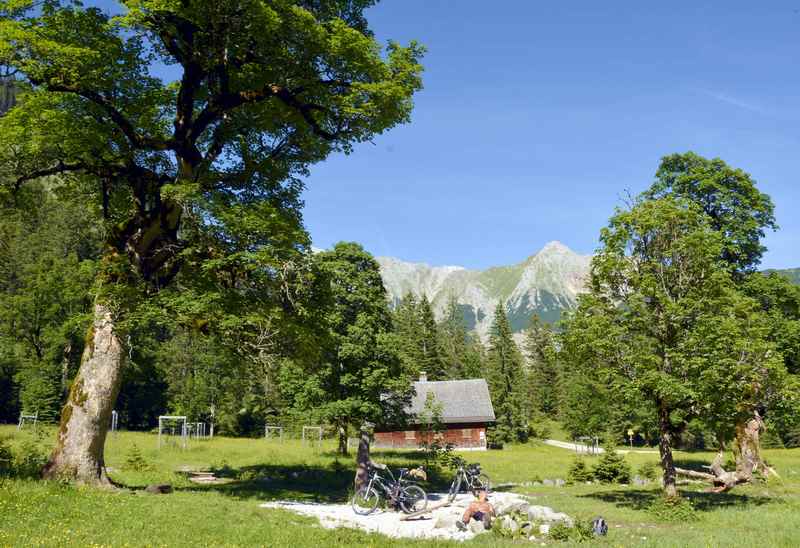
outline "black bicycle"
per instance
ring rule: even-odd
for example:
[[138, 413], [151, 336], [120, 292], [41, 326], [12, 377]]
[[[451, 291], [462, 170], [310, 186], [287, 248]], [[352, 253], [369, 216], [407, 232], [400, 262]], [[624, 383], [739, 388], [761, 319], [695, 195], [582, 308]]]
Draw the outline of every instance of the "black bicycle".
[[456, 469], [456, 473], [451, 485], [448, 494], [448, 499], [451, 503], [462, 489], [466, 491], [474, 491], [478, 489], [484, 489], [488, 492], [490, 489], [490, 480], [488, 476], [481, 471], [480, 463], [467, 464], [465, 460], [459, 457], [455, 457], [452, 462]]
[[[399, 507], [404, 513], [409, 514], [425, 510], [427, 506], [427, 496], [424, 490], [417, 485], [408, 481], [405, 477], [408, 472], [407, 468], [401, 468], [397, 480], [385, 465], [375, 463], [368, 469], [368, 481], [354, 495], [352, 501], [352, 507], [355, 513], [361, 515], [368, 515], [376, 510], [382, 495], [393, 507]], [[381, 471], [386, 472], [388, 478], [381, 475]]]

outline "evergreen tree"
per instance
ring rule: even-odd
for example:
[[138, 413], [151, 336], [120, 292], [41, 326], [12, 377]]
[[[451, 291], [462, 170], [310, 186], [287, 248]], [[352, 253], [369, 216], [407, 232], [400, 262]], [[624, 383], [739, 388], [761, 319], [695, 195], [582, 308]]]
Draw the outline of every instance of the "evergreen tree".
[[444, 316], [438, 325], [440, 353], [443, 364], [443, 376], [447, 379], [457, 379], [470, 378], [467, 374], [468, 363], [468, 354], [471, 340], [466, 327], [463, 316], [459, 308], [455, 297], [451, 296], [448, 301]]
[[393, 328], [397, 338], [398, 352], [404, 373], [411, 377], [417, 377], [422, 369], [420, 366], [422, 359], [418, 342], [419, 324], [419, 306], [414, 293], [408, 292], [401, 299], [393, 314]]
[[417, 341], [420, 359], [419, 366], [419, 370], [426, 372], [430, 380], [442, 380], [446, 378], [444, 363], [440, 353], [440, 345], [437, 326], [431, 305], [426, 296], [423, 296], [418, 305], [418, 318]]
[[498, 445], [511, 441], [524, 441], [528, 439], [530, 430], [528, 422], [529, 410], [525, 393], [525, 375], [522, 356], [512, 336], [511, 328], [503, 305], [498, 303], [490, 333], [490, 342], [487, 354], [487, 374], [492, 401], [496, 417], [496, 425], [490, 431], [489, 442]]
[[525, 333], [525, 353], [528, 369], [530, 399], [532, 408], [551, 416], [557, 413], [559, 397], [558, 391], [559, 381], [556, 357], [555, 338], [550, 326], [541, 322], [538, 315], [534, 314], [531, 318], [529, 326]]

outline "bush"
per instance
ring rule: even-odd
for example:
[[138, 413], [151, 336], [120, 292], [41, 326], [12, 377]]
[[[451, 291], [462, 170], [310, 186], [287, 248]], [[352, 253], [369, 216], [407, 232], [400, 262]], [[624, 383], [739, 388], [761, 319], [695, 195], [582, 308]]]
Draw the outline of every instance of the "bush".
[[569, 469], [567, 476], [567, 482], [571, 484], [578, 483], [583, 483], [590, 481], [594, 478], [592, 471], [587, 465], [585, 461], [582, 457], [577, 456], [573, 461]]
[[765, 449], [783, 449], [785, 446], [783, 441], [776, 431], [773, 429], [766, 429], [761, 439], [761, 447]]
[[25, 440], [19, 447], [14, 459], [14, 468], [13, 473], [16, 477], [25, 478], [37, 478], [40, 476], [42, 469], [48, 461], [48, 453], [46, 449], [34, 440]]
[[140, 472], [147, 471], [152, 469], [152, 465], [147, 462], [137, 445], [134, 443], [131, 447], [126, 456], [125, 463], [123, 467], [127, 470]]
[[641, 477], [650, 481], [655, 481], [657, 477], [658, 473], [658, 467], [657, 463], [653, 462], [648, 462], [641, 465], [638, 469], [638, 475]]
[[549, 537], [554, 540], [563, 541], [582, 542], [594, 539], [594, 534], [591, 521], [576, 520], [574, 526], [570, 527], [562, 522], [558, 522], [552, 525], [549, 532]]
[[14, 457], [5, 439], [0, 439], [0, 477], [12, 475], [14, 461]]
[[687, 499], [680, 497], [659, 497], [646, 508], [647, 512], [659, 520], [668, 522], [683, 523], [697, 520], [698, 516], [691, 502]]
[[624, 456], [616, 453], [613, 447], [607, 446], [604, 451], [598, 462], [593, 468], [593, 475], [595, 479], [603, 483], [629, 483], [631, 479], [631, 468], [625, 459]]

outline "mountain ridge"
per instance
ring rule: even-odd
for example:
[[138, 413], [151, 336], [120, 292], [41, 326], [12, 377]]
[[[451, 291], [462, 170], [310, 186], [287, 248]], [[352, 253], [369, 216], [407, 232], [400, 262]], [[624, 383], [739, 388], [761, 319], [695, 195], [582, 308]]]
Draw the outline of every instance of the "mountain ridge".
[[455, 265], [433, 266], [423, 262], [409, 262], [393, 257], [376, 257], [391, 302], [394, 306], [409, 292], [420, 298], [424, 295], [430, 301], [437, 319], [443, 315], [450, 298], [455, 298], [470, 329], [474, 329], [483, 340], [487, 340], [495, 305], [499, 302], [503, 302], [514, 332], [520, 332], [527, 326], [534, 312], [550, 324], [558, 320], [564, 310], [574, 308], [578, 295], [583, 289], [589, 270], [591, 255], [580, 255], [559, 241], [551, 241], [536, 253], [513, 265], [495, 266], [482, 270], [474, 270]]

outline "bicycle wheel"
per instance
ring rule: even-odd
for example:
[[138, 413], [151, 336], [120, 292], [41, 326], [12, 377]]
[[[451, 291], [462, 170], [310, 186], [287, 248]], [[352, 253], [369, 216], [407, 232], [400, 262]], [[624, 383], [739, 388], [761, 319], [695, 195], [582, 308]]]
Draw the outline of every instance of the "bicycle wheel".
[[373, 488], [367, 489], [367, 487], [363, 485], [354, 495], [351, 504], [355, 513], [359, 515], [367, 515], [375, 511], [378, 505], [380, 497], [377, 491]]
[[460, 474], [457, 474], [452, 483], [449, 490], [448, 495], [448, 501], [452, 503], [455, 499], [460, 490], [461, 482], [461, 478]]
[[424, 510], [427, 506], [427, 496], [423, 489], [416, 485], [407, 485], [402, 488], [398, 501], [402, 511], [408, 514]]

